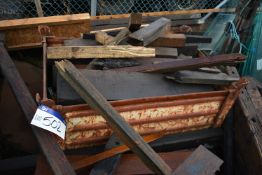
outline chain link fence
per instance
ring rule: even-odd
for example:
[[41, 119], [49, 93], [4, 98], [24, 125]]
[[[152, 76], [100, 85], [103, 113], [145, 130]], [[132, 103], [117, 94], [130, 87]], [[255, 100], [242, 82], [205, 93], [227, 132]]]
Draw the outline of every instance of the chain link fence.
[[[226, 0], [46, 0], [40, 0], [43, 13], [44, 16], [51, 16], [71, 14], [86, 13], [91, 13], [91, 11], [95, 11], [96, 15], [105, 15], [122, 14], [134, 12], [149, 12], [170, 11], [181, 10], [214, 8]], [[39, 16], [36, 9], [35, 0], [0, 0], [0, 20], [9, 19], [29, 18]], [[233, 7], [236, 4], [237, 0], [228, 0]], [[91, 1], [96, 5], [91, 8]]]

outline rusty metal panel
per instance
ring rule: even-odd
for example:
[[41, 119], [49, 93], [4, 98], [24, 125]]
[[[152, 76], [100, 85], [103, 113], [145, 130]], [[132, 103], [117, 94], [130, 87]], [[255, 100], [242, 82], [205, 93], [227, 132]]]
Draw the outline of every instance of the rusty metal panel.
[[[175, 96], [168, 96], [148, 98], [139, 99], [123, 100], [111, 102], [112, 106], [116, 109], [127, 122], [131, 124], [136, 131], [142, 135], [146, 135], [159, 132], [163, 132], [165, 134], [171, 134], [179, 132], [183, 132], [202, 129], [212, 127], [220, 127], [226, 115], [234, 103], [241, 88], [247, 83], [242, 78], [240, 81], [235, 83], [221, 91], [217, 91], [201, 93], [197, 93]], [[112, 131], [103, 117], [86, 105], [62, 106], [53, 106], [53, 108], [61, 112], [67, 121], [67, 126], [66, 137], [64, 141], [61, 141], [61, 144], [64, 149], [69, 149], [89, 146], [93, 146], [98, 144], [105, 143], [112, 134]]]

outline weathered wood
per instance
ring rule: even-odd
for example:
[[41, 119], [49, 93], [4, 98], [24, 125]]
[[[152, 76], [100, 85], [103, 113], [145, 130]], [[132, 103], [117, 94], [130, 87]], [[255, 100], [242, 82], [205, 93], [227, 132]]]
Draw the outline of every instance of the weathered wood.
[[186, 37], [186, 43], [210, 43], [212, 42], [212, 38], [210, 37], [198, 35], [185, 35]]
[[[114, 172], [116, 168], [119, 163], [120, 159], [122, 155], [123, 154], [118, 154], [114, 156], [101, 161], [96, 164], [95, 164], [90, 173], [90, 175], [102, 175], [100, 174], [107, 175], [113, 175]], [[113, 134], [110, 138], [106, 145], [105, 146], [105, 150], [108, 150], [120, 145], [121, 143], [121, 141]]]
[[234, 129], [235, 137], [234, 135], [235, 141], [235, 147], [237, 160], [236, 165], [237, 165], [236, 172], [238, 174], [255, 174], [262, 171], [262, 127], [261, 118], [262, 114], [261, 109], [262, 105], [261, 90], [261, 83], [259, 83], [255, 80], [253, 78], [249, 78], [249, 84], [242, 91], [239, 97], [239, 100], [235, 108], [234, 112], [237, 117], [235, 117]]
[[100, 58], [127, 58], [148, 57], [155, 57], [155, 49], [150, 48], [138, 47], [124, 45], [121, 46], [70, 46], [52, 47], [48, 47], [47, 50], [47, 58], [50, 59], [81, 59]]
[[139, 30], [139, 29], [142, 24], [142, 14], [140, 13], [131, 13], [130, 16], [128, 25], [128, 29], [132, 32], [134, 32], [138, 30]]
[[184, 34], [167, 34], [163, 35], [156, 39], [156, 40], [149, 44], [150, 47], [184, 47], [185, 45], [186, 38]]
[[112, 45], [109, 43], [111, 43], [114, 38], [115, 37], [108, 35], [106, 32], [100, 31], [96, 33], [95, 34], [95, 40], [99, 43], [103, 45]]
[[[173, 95], [176, 95], [197, 92], [213, 91], [212, 87], [204, 85], [196, 85], [193, 87], [189, 85], [182, 84], [171, 81], [165, 80], [163, 75], [157, 74], [151, 74], [132, 72], [120, 72], [107, 70], [105, 71], [97, 70], [93, 70], [79, 69], [84, 76], [88, 78], [104, 97], [108, 100], [116, 100], [138, 98]], [[60, 104], [71, 103], [69, 104], [78, 103], [83, 103], [83, 100], [81, 98], [67, 82], [59, 75], [57, 75], [56, 82], [57, 98], [57, 102]]]
[[[213, 9], [203, 9], [189, 10], [185, 10], [167, 11], [155, 12], [145, 13], [141, 14], [144, 16], [142, 17], [153, 16], [158, 16], [163, 17], [161, 16], [176, 15], [186, 15], [191, 14], [208, 13], [212, 13], [229, 12], [235, 12], [235, 8], [227, 8], [221, 9], [219, 8], [215, 9], [217, 8]], [[99, 20], [114, 19], [125, 18], [129, 18], [130, 16], [130, 14], [121, 14], [117, 15], [110, 15], [96, 16], [92, 16], [91, 19], [94, 20]]]
[[0, 26], [0, 30], [6, 34], [6, 47], [9, 49], [16, 49], [33, 48], [42, 46], [42, 40], [41, 36], [38, 31], [38, 25], [48, 25], [51, 30], [53, 35], [59, 37], [66, 37], [70, 38], [75, 37], [80, 37], [80, 34], [89, 32], [91, 30], [90, 25], [90, 18], [88, 14], [85, 14], [68, 15], [60, 16], [44, 17], [24, 19], [14, 20], [7, 20], [1, 21]]
[[33, 27], [31, 26], [37, 27], [40, 25], [50, 25], [67, 24], [71, 24], [75, 23], [84, 22], [90, 20], [90, 17], [88, 13], [85, 13], [81, 14], [67, 15], [57, 16], [43, 17], [29, 18], [23, 19], [9, 20], [5, 20], [1, 21], [0, 26], [0, 30], [15, 29], [20, 28], [24, 28]]
[[223, 161], [211, 152], [204, 147], [203, 146], [199, 146], [181, 165], [177, 168], [173, 174], [174, 175], [210, 175], [215, 174], [216, 171], [218, 171], [223, 162]]
[[173, 48], [161, 47], [157, 47], [156, 50], [156, 57], [169, 58], [174, 58], [178, 57], [178, 52], [177, 48]]
[[65, 60], [66, 61], [56, 62], [56, 65], [60, 73], [81, 96], [88, 104], [103, 116], [114, 131], [114, 132], [133, 152], [137, 154], [146, 165], [153, 171], [158, 174], [163, 174], [167, 175], [171, 174], [171, 170], [169, 166], [160, 158], [148, 144], [146, 144], [142, 138], [119, 114], [106, 100], [96, 89], [89, 80], [86, 79], [69, 61]]
[[[8, 53], [5, 48], [2, 40], [0, 40], [0, 67], [3, 74], [9, 83], [25, 115], [29, 124], [32, 119], [37, 108], [37, 106], [25, 84], [10, 57]], [[40, 147], [49, 163], [50, 166], [55, 174], [60, 175], [66, 174], [70, 175], [75, 173], [73, 169], [67, 160], [63, 152], [58, 145], [55, 138], [48, 132], [38, 128], [32, 126], [32, 130], [37, 139], [39, 143]]]
[[37, 11], [39, 17], [43, 17], [44, 15], [41, 4], [41, 1], [39, 0], [34, 0], [34, 1]]
[[114, 69], [119, 71], [136, 72], [159, 72], [164, 73], [177, 71], [182, 70], [194, 69], [204, 67], [208, 67], [220, 65], [232, 64], [236, 64], [236, 62], [244, 61], [245, 59], [244, 55], [238, 54], [226, 54], [228, 55], [223, 55], [213, 56], [202, 58], [187, 59], [175, 60], [173, 61], [156, 64], [148, 65], [144, 65], [126, 68]]
[[155, 40], [160, 36], [166, 33], [168, 32], [166, 31], [170, 31], [171, 27], [171, 20], [164, 18], [159, 18], [161, 19], [157, 20], [149, 25], [149, 26], [143, 28], [129, 35], [130, 38], [135, 39], [139, 41], [143, 42], [143, 45], [146, 46], [148, 45]]

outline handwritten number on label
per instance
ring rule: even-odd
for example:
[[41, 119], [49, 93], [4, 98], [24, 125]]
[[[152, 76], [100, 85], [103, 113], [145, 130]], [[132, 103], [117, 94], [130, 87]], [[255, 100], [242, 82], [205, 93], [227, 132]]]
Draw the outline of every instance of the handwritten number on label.
[[58, 130], [56, 131], [61, 132], [61, 130], [59, 130], [61, 126], [61, 122], [60, 121], [56, 121], [53, 117], [44, 117], [43, 122], [44, 125], [46, 126], [50, 126], [54, 129], [58, 128], [56, 129]]

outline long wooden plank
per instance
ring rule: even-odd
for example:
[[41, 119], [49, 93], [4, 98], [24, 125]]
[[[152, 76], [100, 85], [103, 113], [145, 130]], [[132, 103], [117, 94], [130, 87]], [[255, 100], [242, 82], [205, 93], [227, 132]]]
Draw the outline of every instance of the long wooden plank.
[[[191, 14], [208, 13], [215, 13], [230, 12], [234, 13], [235, 12], [235, 8], [226, 8], [224, 9], [203, 9], [189, 10], [185, 10], [169, 11], [153, 12], [145, 13], [141, 14], [144, 16], [142, 17], [151, 16], [159, 16], [176, 15], [184, 15]], [[91, 19], [94, 20], [99, 20], [114, 19], [125, 18], [129, 18], [130, 15], [128, 14], [122, 14], [118, 15], [112, 15], [96, 16], [92, 16]]]
[[135, 153], [139, 156], [144, 163], [153, 171], [158, 174], [171, 175], [172, 171], [168, 165], [160, 158], [148, 144], [146, 144], [140, 135], [136, 133], [136, 132], [120, 115], [109, 103], [96, 89], [89, 80], [88, 80], [74, 67], [72, 63], [67, 60], [64, 61], [56, 62], [56, 65], [59, 70], [59, 72], [81, 96], [87, 103], [104, 117], [114, 132], [121, 140], [125, 144]]
[[246, 57], [240, 54], [226, 54], [228, 55], [224, 55], [212, 56], [203, 58], [185, 59], [178, 60], [156, 64], [149, 65], [145, 65], [130, 67], [126, 68], [114, 69], [119, 71], [136, 72], [159, 72], [163, 73], [172, 72], [180, 70], [184, 70], [193, 69], [204, 67], [208, 67], [226, 64], [234, 64], [237, 62], [244, 61]]
[[90, 25], [90, 18], [88, 14], [84, 14], [68, 15], [60, 16], [44, 17], [13, 20], [7, 20], [1, 21], [0, 25], [0, 29], [6, 36], [6, 47], [11, 50], [31, 48], [42, 47], [42, 38], [38, 31], [38, 25], [47, 25], [50, 27], [52, 35], [59, 37], [66, 37], [70, 38], [75, 37], [80, 37], [82, 33], [86, 33], [91, 30]]
[[26, 28], [34, 26], [45, 25], [52, 25], [69, 24], [83, 22], [88, 21], [90, 20], [90, 16], [88, 13], [84, 13], [82, 14], [65, 15], [59, 16], [42, 17], [30, 18], [21, 19], [11, 20], [5, 20], [1, 21], [0, 26], [0, 30], [14, 29], [21, 28]]
[[[4, 76], [9, 83], [23, 111], [27, 120], [29, 124], [32, 119], [37, 108], [37, 106], [29, 91], [21, 77], [12, 60], [9, 55], [4, 46], [3, 37], [0, 33], [0, 68]], [[60, 175], [66, 174], [71, 175], [75, 173], [69, 162], [67, 160], [62, 150], [61, 150], [54, 137], [46, 131], [32, 126], [32, 130], [40, 146], [40, 147], [49, 163], [50, 166], [55, 174]]]
[[124, 46], [68, 46], [52, 47], [48, 47], [47, 50], [47, 58], [50, 59], [73, 59], [102, 58], [127, 58], [148, 57], [154, 57], [155, 55], [155, 49], [150, 48], [138, 47], [130, 46], [126, 45]]

